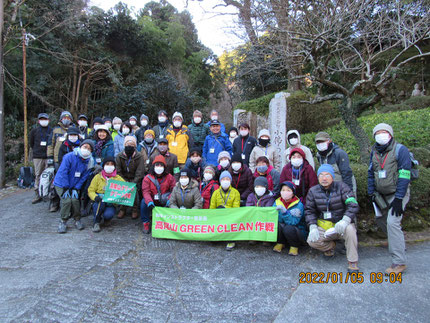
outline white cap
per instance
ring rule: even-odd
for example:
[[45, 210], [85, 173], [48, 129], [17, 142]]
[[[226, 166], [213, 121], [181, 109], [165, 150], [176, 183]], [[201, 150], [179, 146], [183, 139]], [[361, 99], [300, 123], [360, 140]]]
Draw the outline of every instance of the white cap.
[[172, 120], [176, 119], [174, 118], [176, 117], [180, 117], [183, 121], [183, 117], [181, 113], [176, 111], [173, 115]]
[[270, 131], [267, 129], [264, 129], [260, 130], [258, 137], [259, 138], [261, 138], [263, 136], [268, 136], [270, 139], [271, 135], [270, 137]]

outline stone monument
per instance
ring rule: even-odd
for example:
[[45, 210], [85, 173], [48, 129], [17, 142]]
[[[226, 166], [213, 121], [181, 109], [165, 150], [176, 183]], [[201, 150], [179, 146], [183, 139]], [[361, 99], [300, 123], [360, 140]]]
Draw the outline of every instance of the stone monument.
[[276, 94], [269, 104], [269, 109], [268, 128], [271, 134], [271, 142], [276, 148], [279, 155], [281, 159], [281, 165], [285, 165], [286, 161], [285, 151], [287, 146], [287, 142], [286, 138], [287, 128], [286, 122], [287, 118], [287, 105], [286, 98], [290, 96], [290, 93], [281, 92]]

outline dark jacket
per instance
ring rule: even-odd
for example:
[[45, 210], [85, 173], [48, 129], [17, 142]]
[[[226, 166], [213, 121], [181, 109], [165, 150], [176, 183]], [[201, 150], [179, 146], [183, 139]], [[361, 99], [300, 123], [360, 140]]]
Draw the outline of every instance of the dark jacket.
[[[53, 128], [49, 138], [48, 141], [47, 154], [47, 158], [49, 159], [53, 159], [55, 163], [58, 163], [58, 155], [60, 147], [62, 143], [65, 139], [65, 135], [67, 132], [68, 127], [66, 127], [60, 122], [58, 122], [58, 125]], [[69, 127], [73, 126], [73, 124], [72, 123]]]
[[141, 154], [145, 164], [144, 171], [145, 175], [150, 172], [151, 164], [151, 159], [154, 158], [157, 152], [157, 145], [158, 145], [156, 141], [154, 141], [153, 145], [149, 146], [143, 141], [138, 145], [137, 149]]
[[240, 169], [238, 173], [235, 173], [231, 167], [230, 165], [229, 171], [232, 177], [232, 187], [236, 188], [239, 191], [241, 200], [246, 201], [250, 193], [252, 193], [254, 185], [254, 179], [253, 175], [251, 171], [247, 166], [243, 164], [241, 169]]
[[192, 159], [188, 158], [185, 164], [185, 168], [189, 169], [191, 172], [191, 176], [199, 182], [202, 180], [203, 176], [204, 169], [206, 166], [207, 165], [203, 157], [198, 164], [194, 164], [191, 160]]
[[253, 149], [257, 144], [257, 140], [253, 137], [249, 135], [246, 137], [239, 136], [234, 140], [233, 145], [233, 154], [239, 153], [245, 155], [245, 159], [242, 159], [242, 163], [243, 161], [248, 167], [249, 165], [249, 161], [251, 153]]
[[[171, 152], [167, 151], [163, 156], [165, 158], [167, 166], [166, 168], [166, 172], [173, 175], [178, 178], [179, 178], [179, 174], [180, 170], [178, 163], [177, 156]], [[150, 161], [151, 166], [155, 157], [161, 154], [157, 148], [154, 153], [150, 156]]]
[[[307, 195], [310, 188], [318, 184], [318, 179], [316, 174], [314, 170], [307, 160], [303, 159], [304, 160], [303, 164], [299, 173], [299, 186], [296, 185], [296, 196], [301, 200], [303, 204], [305, 204]], [[293, 181], [298, 179], [293, 177], [292, 165], [290, 161], [289, 163], [285, 165], [281, 173], [280, 178], [280, 183], [287, 181], [295, 182]]]
[[193, 122], [187, 127], [190, 132], [192, 136], [194, 141], [194, 145], [202, 149], [207, 135], [209, 135], [210, 131], [209, 126], [208, 126], [202, 122], [200, 124], [196, 125], [193, 120]]
[[144, 127], [142, 125], [135, 133], [135, 135], [137, 139], [138, 144], [139, 143], [143, 141], [144, 141], [144, 134], [146, 130], [150, 129], [152, 128], [148, 125]]
[[47, 148], [50, 136], [51, 136], [53, 129], [50, 127], [41, 127], [40, 125], [30, 131], [30, 148], [32, 149], [33, 153], [33, 158], [40, 159], [47, 159]]
[[145, 162], [141, 154], [137, 150], [130, 159], [124, 152], [119, 153], [116, 157], [116, 166], [117, 172], [125, 181], [139, 184], [141, 180], [142, 180], [144, 176]]
[[151, 129], [155, 132], [155, 139], [157, 140], [161, 138], [166, 138], [167, 133], [167, 129], [168, 129], [170, 125], [167, 121], [166, 123], [162, 125], [158, 124]]
[[266, 174], [260, 174], [256, 169], [253, 175], [254, 179], [254, 180], [258, 177], [262, 176], [267, 178], [268, 183], [268, 189], [275, 195], [273, 196], [278, 196], [280, 191], [280, 184], [283, 182], [280, 182], [280, 174], [273, 166], [269, 166], [268, 170], [267, 170]]
[[327, 211], [327, 203], [328, 205], [328, 210], [333, 218], [325, 220], [330, 220], [331, 222], [336, 223], [341, 220], [344, 215], [349, 216], [353, 223], [359, 210], [359, 206], [354, 196], [355, 196], [353, 192], [349, 187], [349, 186], [342, 182], [334, 182], [334, 180], [329, 189], [325, 190], [321, 185], [316, 185], [309, 190], [306, 201], [305, 212], [307, 225], [316, 224], [318, 219], [324, 219], [323, 213]]
[[200, 183], [200, 191], [203, 201], [203, 208], [205, 209], [209, 209], [210, 207], [210, 200], [213, 193], [220, 187], [218, 182], [216, 180], [212, 180], [208, 183], [204, 181]]
[[201, 209], [203, 204], [201, 194], [200, 196], [199, 186], [196, 180], [191, 180], [188, 186], [184, 189], [182, 189], [181, 184], [177, 183], [173, 189], [170, 198], [169, 208], [179, 208], [184, 207], [187, 209]]
[[75, 143], [70, 142], [69, 140], [65, 140], [60, 147], [58, 157], [58, 162], [61, 163], [63, 159], [64, 156], [68, 153], [73, 151], [75, 147], [76, 148], [79, 147], [80, 142], [79, 140]]
[[[97, 153], [95, 149], [93, 153], [93, 158], [94, 158], [97, 164], [101, 164], [104, 158], [108, 156], [113, 157], [114, 157], [114, 145], [113, 141], [109, 137], [103, 145], [100, 153]], [[94, 146], [98, 145], [97, 144], [97, 140], [93, 140], [94, 142]]]
[[250, 193], [246, 201], [246, 206], [268, 207], [272, 207], [275, 201], [275, 196], [269, 190], [269, 192], [265, 194], [260, 198], [258, 199], [254, 192]]

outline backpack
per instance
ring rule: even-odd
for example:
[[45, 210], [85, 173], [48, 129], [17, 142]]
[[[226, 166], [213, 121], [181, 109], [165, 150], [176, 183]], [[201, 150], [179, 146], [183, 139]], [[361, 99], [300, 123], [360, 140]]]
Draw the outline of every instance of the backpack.
[[49, 195], [50, 191], [50, 187], [54, 176], [55, 168], [53, 167], [47, 167], [42, 173], [40, 177], [39, 187], [38, 188], [39, 196], [43, 198], [47, 198]]
[[30, 188], [34, 186], [35, 177], [34, 175], [33, 168], [31, 167], [21, 167], [20, 170], [19, 178], [17, 179], [17, 183], [18, 187], [23, 188]]
[[[415, 159], [413, 153], [408, 150], [409, 152], [409, 157], [411, 161], [411, 172], [410, 170], [411, 177], [411, 181], [413, 181], [419, 178], [419, 168], [418, 170], [419, 161]], [[397, 161], [398, 159], [400, 147], [405, 146], [399, 143], [397, 143], [395, 150], [395, 155]]]

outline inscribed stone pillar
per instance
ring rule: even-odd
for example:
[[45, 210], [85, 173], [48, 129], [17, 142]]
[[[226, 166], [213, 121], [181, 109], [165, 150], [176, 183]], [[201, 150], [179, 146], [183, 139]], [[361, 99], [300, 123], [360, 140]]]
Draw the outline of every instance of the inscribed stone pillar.
[[269, 129], [271, 134], [271, 142], [276, 148], [279, 155], [281, 159], [281, 166], [285, 165], [286, 161], [285, 151], [287, 146], [286, 138], [287, 128], [286, 122], [287, 120], [287, 107], [286, 98], [290, 96], [290, 93], [281, 92], [276, 94], [274, 98], [271, 101], [269, 107], [269, 117], [268, 121], [269, 125]]

